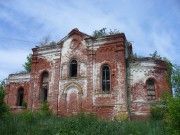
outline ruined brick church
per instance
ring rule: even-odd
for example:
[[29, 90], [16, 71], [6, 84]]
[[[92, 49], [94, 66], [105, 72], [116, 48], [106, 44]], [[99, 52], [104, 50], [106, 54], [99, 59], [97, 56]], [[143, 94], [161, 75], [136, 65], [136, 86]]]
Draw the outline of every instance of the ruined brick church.
[[6, 87], [7, 94], [5, 98], [6, 103], [10, 105], [12, 112], [18, 113], [22, 111], [23, 106], [23, 102], [27, 103], [27, 108], [34, 111], [38, 110], [42, 102], [47, 100], [49, 106], [52, 110], [54, 114], [61, 116], [72, 115], [76, 114], [81, 111], [88, 113], [93, 113], [102, 118], [109, 119], [117, 119], [125, 116], [134, 119], [143, 119], [149, 117], [150, 108], [150, 104], [158, 102], [160, 100], [160, 96], [163, 91], [171, 91], [171, 89], [166, 81], [167, 69], [165, 62], [146, 57], [142, 58], [130, 59], [132, 55], [132, 45], [127, 41], [124, 33], [115, 34], [96, 38], [79, 31], [78, 29], [73, 29], [70, 33], [57, 43], [57, 45], [38, 46], [32, 49], [33, 52], [32, 57], [31, 73], [10, 74], [7, 80]]

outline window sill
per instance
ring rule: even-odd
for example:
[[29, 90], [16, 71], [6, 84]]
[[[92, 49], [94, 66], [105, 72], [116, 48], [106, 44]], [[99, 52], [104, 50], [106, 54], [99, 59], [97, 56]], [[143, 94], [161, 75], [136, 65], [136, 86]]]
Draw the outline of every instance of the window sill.
[[111, 91], [102, 91], [100, 92], [96, 92], [96, 94], [112, 94]]
[[112, 97], [113, 94], [110, 92], [96, 92], [95, 95], [97, 97]]
[[69, 77], [69, 79], [78, 79], [78, 77]]

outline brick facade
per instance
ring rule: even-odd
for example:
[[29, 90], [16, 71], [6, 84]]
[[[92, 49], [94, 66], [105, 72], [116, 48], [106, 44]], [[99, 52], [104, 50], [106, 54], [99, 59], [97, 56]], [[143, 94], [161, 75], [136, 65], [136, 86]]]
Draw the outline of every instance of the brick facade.
[[[149, 103], [159, 101], [159, 98], [162, 92], [166, 90], [171, 91], [171, 90], [166, 81], [166, 77], [167, 71], [165, 62], [156, 60], [149, 58], [139, 59], [127, 61], [132, 52], [132, 46], [127, 42], [124, 34], [122, 33], [114, 35], [95, 38], [81, 32], [77, 29], [73, 29], [70, 33], [55, 45], [44, 46], [33, 48], [31, 72], [28, 74], [14, 74], [10, 75], [7, 81], [6, 89], [8, 93], [5, 99], [8, 104], [16, 111], [21, 107], [17, 106], [18, 95], [17, 92], [19, 88], [24, 88], [24, 93], [23, 100], [26, 102], [29, 110], [38, 110], [40, 106], [41, 101], [46, 97], [49, 105], [55, 115], [74, 115], [81, 111], [88, 113], [93, 113], [104, 119], [112, 119], [121, 117], [121, 114], [133, 119], [137, 119], [146, 118], [149, 114], [150, 107]], [[155, 82], [154, 86], [155, 98], [151, 101], [148, 100], [147, 95], [147, 81], [150, 77]], [[106, 75], [101, 71], [105, 64], [109, 69], [105, 71]], [[103, 91], [103, 86], [109, 86]], [[46, 73], [46, 79], [43, 78], [44, 73]]]

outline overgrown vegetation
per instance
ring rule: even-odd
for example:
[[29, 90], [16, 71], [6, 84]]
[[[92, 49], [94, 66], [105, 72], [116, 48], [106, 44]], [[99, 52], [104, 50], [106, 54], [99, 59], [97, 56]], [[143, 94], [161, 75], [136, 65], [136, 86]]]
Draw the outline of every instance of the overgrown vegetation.
[[166, 118], [168, 125], [167, 123], [167, 128], [169, 132], [173, 135], [180, 135], [180, 96], [176, 95], [178, 96], [172, 97], [170, 98], [167, 103], [167, 108], [168, 106], [167, 111]]
[[5, 104], [4, 99], [6, 93], [4, 89], [3, 84], [4, 83], [0, 82], [0, 118], [7, 114], [8, 114], [8, 110], [9, 110], [7, 105]]
[[152, 106], [151, 113], [151, 119], [158, 120], [160, 120], [166, 123], [166, 130], [167, 130], [169, 134], [174, 135], [179, 135], [180, 133], [180, 96], [178, 94], [173, 97], [167, 93], [166, 93], [162, 96], [161, 101], [158, 105], [156, 105]]
[[59, 117], [51, 115], [45, 117], [37, 113], [27, 112], [24, 113], [20, 115], [11, 115], [7, 117], [6, 117], [0, 121], [0, 133], [4, 135], [58, 135], [131, 135], [129, 134], [136, 135], [167, 135], [164, 124], [160, 121], [132, 121], [134, 122], [126, 121], [122, 122], [110, 121], [103, 121], [97, 120], [97, 119], [94, 115], [90, 114], [86, 115], [83, 113], [78, 114], [77, 116], [65, 117]]
[[173, 64], [172, 77], [172, 84], [174, 88], [176, 93], [180, 94], [180, 66], [174, 65]]
[[111, 29], [108, 31], [107, 32], [107, 28], [103, 28], [99, 30], [95, 30], [92, 35], [92, 36], [97, 38], [98, 37], [106, 36], [109, 35], [113, 35], [121, 33], [120, 31], [116, 29], [112, 30]]
[[47, 101], [45, 101], [41, 103], [40, 110], [40, 114], [43, 116], [47, 116], [52, 114], [51, 110], [50, 109]]
[[155, 52], [149, 55], [153, 58], [151, 59], [161, 60], [165, 61], [167, 69], [167, 71], [166, 80], [168, 84], [171, 88], [172, 85], [171, 80], [172, 82], [171, 74], [172, 76], [173, 67], [172, 63], [169, 61], [171, 60], [169, 60], [165, 57], [161, 57], [156, 50]]
[[58, 44], [54, 41], [51, 41], [51, 39], [49, 35], [48, 35], [44, 37], [43, 38], [41, 42], [39, 42], [40, 47], [41, 46], [52, 45], [56, 45]]

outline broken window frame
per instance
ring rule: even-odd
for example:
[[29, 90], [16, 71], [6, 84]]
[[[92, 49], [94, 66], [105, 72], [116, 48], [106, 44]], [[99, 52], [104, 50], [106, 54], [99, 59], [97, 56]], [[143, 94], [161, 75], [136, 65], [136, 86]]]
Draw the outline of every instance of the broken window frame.
[[111, 73], [110, 66], [108, 64], [104, 64], [103, 66], [102, 64], [101, 71], [101, 88], [102, 92], [110, 92], [111, 90]]
[[150, 101], [156, 100], [156, 91], [155, 84], [155, 80], [151, 78], [149, 78], [146, 82], [147, 98], [149, 102]]
[[78, 75], [78, 64], [77, 60], [73, 58], [70, 62], [69, 69], [69, 77], [72, 78], [76, 78]]

